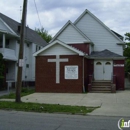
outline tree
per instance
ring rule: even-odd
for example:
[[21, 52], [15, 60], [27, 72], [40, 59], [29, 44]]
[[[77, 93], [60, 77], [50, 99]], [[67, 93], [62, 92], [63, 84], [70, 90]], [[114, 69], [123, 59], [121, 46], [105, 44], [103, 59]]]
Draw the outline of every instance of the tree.
[[125, 72], [130, 72], [130, 33], [126, 33], [125, 36], [125, 40], [127, 41], [126, 44], [127, 47], [124, 49], [124, 56], [127, 57], [125, 67]]
[[37, 28], [35, 28], [35, 31], [48, 43], [51, 41], [52, 37], [50, 34], [47, 33], [49, 32], [42, 27], [41, 29]]

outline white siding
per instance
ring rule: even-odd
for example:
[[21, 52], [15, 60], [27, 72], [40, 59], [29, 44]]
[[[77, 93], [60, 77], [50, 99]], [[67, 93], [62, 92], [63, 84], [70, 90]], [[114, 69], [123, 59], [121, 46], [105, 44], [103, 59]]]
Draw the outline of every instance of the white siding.
[[0, 30], [5, 31], [12, 33], [9, 29], [1, 20], [0, 18]]
[[[33, 58], [32, 47], [33, 43], [29, 44], [25, 43], [24, 46], [24, 60], [23, 75], [23, 80], [26, 81], [33, 81], [34, 80], [33, 75], [34, 77], [35, 70], [32, 70], [32, 66], [34, 65], [32, 65], [34, 57]], [[28, 67], [26, 66], [29, 65]]]
[[63, 47], [63, 46], [59, 44], [56, 44], [54, 45], [43, 52], [38, 55], [75, 55], [78, 54], [70, 50], [65, 47]]
[[32, 80], [35, 80], [35, 57], [33, 55], [34, 52], [35, 54], [36, 50], [36, 44], [33, 43], [32, 46]]
[[61, 41], [62, 41], [66, 43], [82, 43], [87, 40], [86, 39], [71, 25], [68, 25], [65, 29], [57, 38], [58, 39]]
[[122, 41], [120, 41], [114, 36], [105, 28], [103, 28], [105, 27], [101, 25], [103, 24], [101, 24], [91, 16], [89, 14], [85, 14], [82, 18], [76, 25], [82, 32], [87, 35], [89, 39], [95, 44], [94, 49], [94, 51], [101, 51], [105, 49], [107, 49], [118, 54], [123, 54], [123, 50], [121, 46], [115, 44], [120, 42]]

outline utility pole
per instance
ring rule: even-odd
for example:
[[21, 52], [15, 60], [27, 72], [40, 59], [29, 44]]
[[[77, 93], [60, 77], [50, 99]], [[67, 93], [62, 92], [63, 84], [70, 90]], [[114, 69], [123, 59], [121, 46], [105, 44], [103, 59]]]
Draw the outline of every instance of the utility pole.
[[24, 62], [23, 64], [23, 59], [24, 45], [25, 33], [26, 21], [27, 7], [27, 0], [24, 0], [23, 4], [23, 8], [22, 19], [20, 31], [20, 46], [19, 50], [18, 65], [17, 79], [16, 86], [16, 100], [15, 101], [19, 103], [21, 102], [21, 93], [22, 79], [22, 69]]

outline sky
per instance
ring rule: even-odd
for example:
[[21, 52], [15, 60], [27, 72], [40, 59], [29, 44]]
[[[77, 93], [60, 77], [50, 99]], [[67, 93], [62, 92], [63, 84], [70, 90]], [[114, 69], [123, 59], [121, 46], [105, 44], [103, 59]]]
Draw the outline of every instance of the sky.
[[[27, 25], [32, 29], [44, 27], [44, 29], [48, 31], [48, 33], [52, 35], [53, 36], [59, 31], [68, 20], [70, 20], [73, 22], [83, 13], [85, 9], [87, 9], [92, 13], [99, 19], [107, 26], [112, 30], [113, 30], [122, 35], [124, 35], [126, 32], [130, 32], [130, 0], [28, 0], [27, 13]], [[8, 0], [7, 2], [4, 0], [0, 0], [0, 12], [19, 22], [20, 22], [21, 17], [22, 13], [23, 0]], [[37, 9], [36, 11], [35, 3], [36, 3]], [[38, 9], [38, 13], [37, 15], [37, 11]]]

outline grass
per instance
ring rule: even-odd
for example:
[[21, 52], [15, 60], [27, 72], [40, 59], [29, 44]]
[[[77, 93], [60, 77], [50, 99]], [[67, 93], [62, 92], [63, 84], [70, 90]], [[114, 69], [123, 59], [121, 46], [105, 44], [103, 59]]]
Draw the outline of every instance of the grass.
[[[42, 112], [46, 113], [44, 112], [51, 113], [59, 113], [76, 114], [80, 114], [84, 115], [91, 112], [97, 108], [95, 107], [96, 108], [92, 107], [78, 106], [61, 105], [55, 104], [47, 104], [31, 103], [26, 103], [22, 102], [20, 103], [5, 101], [0, 101], [0, 109], [7, 110], [25, 111], [30, 112]], [[33, 89], [22, 88], [21, 95], [21, 97], [24, 96], [31, 94], [35, 92], [35, 90]], [[9, 95], [5, 95], [0, 97], [2, 99], [15, 99], [15, 93], [10, 93]]]
[[21, 103], [12, 102], [4, 101], [0, 101], [0, 109], [7, 110], [15, 110], [20, 111], [35, 112], [42, 112], [46, 113], [44, 112], [51, 113], [60, 113], [75, 114], [80, 114], [84, 115], [91, 112], [95, 109], [97, 109], [92, 107], [78, 106], [73, 106], [63, 105], [51, 104], [47, 104], [31, 103], [25, 103], [21, 102]]
[[[21, 95], [21, 97], [34, 93], [36, 91], [34, 89], [22, 88]], [[5, 95], [0, 97], [0, 99], [6, 99], [4, 98], [9, 99], [15, 99], [16, 93], [15, 95], [15, 91], [14, 94], [12, 91], [9, 95]]]

